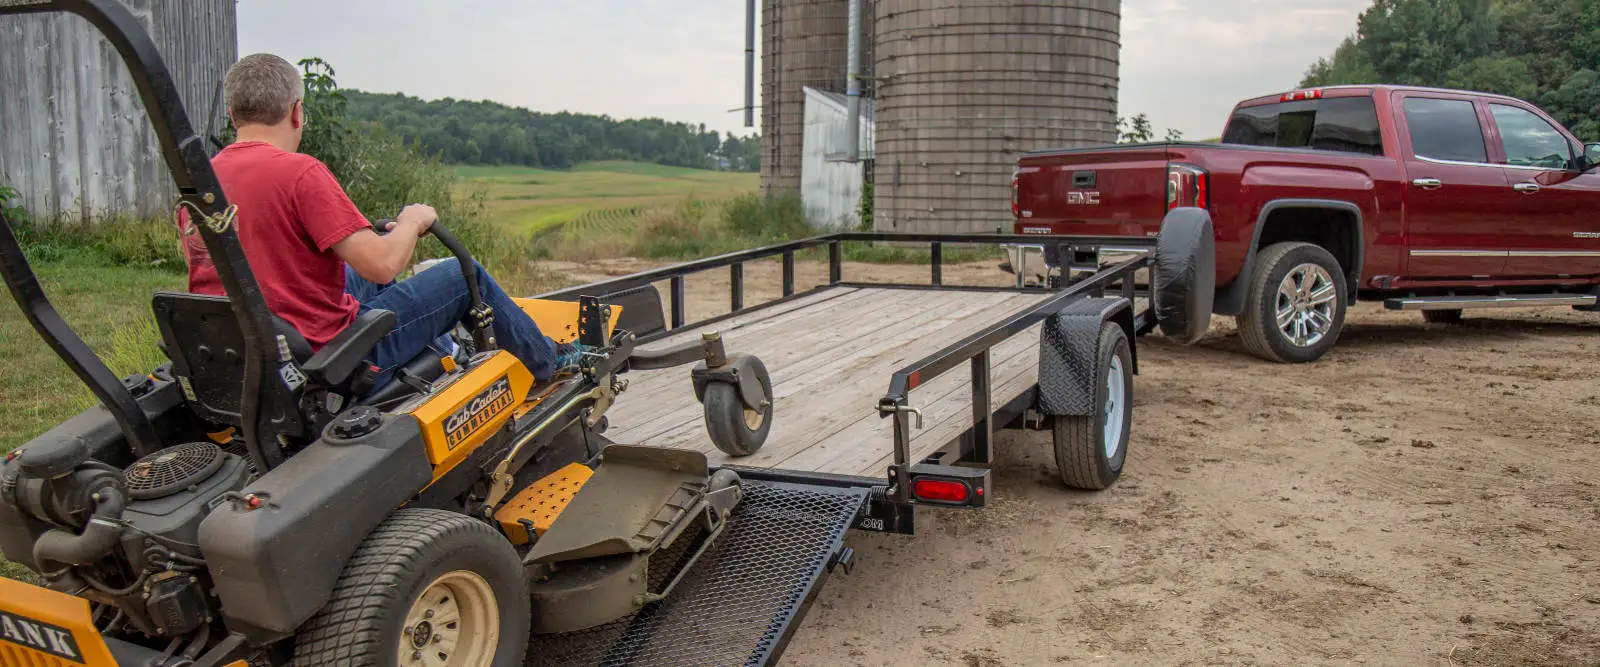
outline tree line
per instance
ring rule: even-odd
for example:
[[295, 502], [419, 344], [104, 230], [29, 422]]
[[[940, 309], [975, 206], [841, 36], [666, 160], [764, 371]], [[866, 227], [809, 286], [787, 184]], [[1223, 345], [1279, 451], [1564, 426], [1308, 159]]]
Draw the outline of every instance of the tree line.
[[738, 171], [758, 171], [761, 140], [755, 135], [744, 137], [709, 130], [704, 126], [652, 118], [618, 120], [607, 116], [567, 113], [541, 113], [493, 102], [444, 99], [427, 101], [402, 94], [380, 94], [347, 89], [343, 93], [350, 122], [375, 122], [447, 162], [470, 164], [501, 164], [560, 169], [595, 160], [626, 160], [684, 167]]
[[1435, 86], [1503, 94], [1536, 103], [1586, 141], [1600, 140], [1600, 13], [1600, 0], [1378, 0], [1359, 16], [1357, 33], [1345, 39], [1332, 55], [1318, 60], [1307, 72], [1301, 87], [1372, 83]]

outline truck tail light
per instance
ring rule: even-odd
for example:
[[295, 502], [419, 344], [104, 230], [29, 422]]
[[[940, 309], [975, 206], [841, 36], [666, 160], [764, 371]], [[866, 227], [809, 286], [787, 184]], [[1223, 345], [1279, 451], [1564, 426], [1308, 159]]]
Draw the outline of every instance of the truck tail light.
[[1019, 182], [1019, 170], [1014, 168], [1013, 175], [1011, 181], [1011, 209], [1014, 219], [1020, 219]]
[[1183, 207], [1209, 208], [1209, 174], [1201, 169], [1188, 164], [1173, 163], [1168, 167], [1167, 210]]
[[1284, 94], [1279, 101], [1283, 102], [1287, 102], [1305, 100], [1314, 100], [1323, 98], [1323, 91], [1319, 89], [1296, 91]]

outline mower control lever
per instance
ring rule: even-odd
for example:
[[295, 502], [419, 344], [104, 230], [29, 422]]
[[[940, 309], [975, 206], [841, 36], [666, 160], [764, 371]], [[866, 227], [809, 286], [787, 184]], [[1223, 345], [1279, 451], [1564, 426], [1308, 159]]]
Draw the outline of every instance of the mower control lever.
[[[469, 304], [467, 315], [463, 322], [473, 337], [473, 341], [477, 352], [492, 350], [496, 348], [496, 340], [493, 330], [493, 309], [483, 300], [477, 276], [475, 261], [464, 245], [446, 228], [436, 220], [428, 230], [457, 260], [468, 288]], [[385, 233], [394, 219], [383, 219], [375, 227], [375, 231], [381, 235]]]

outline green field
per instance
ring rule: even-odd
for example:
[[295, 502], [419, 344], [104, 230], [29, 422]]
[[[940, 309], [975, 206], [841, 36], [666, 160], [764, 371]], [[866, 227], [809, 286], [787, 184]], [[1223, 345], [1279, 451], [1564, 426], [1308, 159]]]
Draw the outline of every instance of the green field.
[[599, 162], [580, 166], [568, 171], [555, 171], [513, 166], [463, 166], [454, 168], [465, 190], [483, 192], [491, 219], [508, 231], [528, 235], [538, 235], [579, 220], [611, 219], [624, 224], [650, 210], [671, 207], [688, 198], [719, 200], [756, 191], [760, 179], [755, 173], [721, 172], [625, 162]]

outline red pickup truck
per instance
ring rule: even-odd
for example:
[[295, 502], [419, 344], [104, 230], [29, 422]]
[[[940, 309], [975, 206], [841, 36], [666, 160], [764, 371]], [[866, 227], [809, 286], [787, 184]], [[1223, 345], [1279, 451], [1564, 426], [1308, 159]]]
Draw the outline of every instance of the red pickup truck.
[[1013, 182], [1016, 233], [1154, 236], [1174, 209], [1199, 208], [1211, 217], [1215, 235], [1216, 285], [1213, 313], [1237, 317], [1242, 339], [1253, 354], [1277, 362], [1308, 362], [1322, 357], [1337, 341], [1348, 305], [1357, 300], [1381, 300], [1389, 309], [1420, 310], [1429, 322], [1455, 322], [1467, 308], [1549, 305], [1595, 309], [1600, 278], [1600, 144], [1585, 145], [1549, 115], [1525, 101], [1491, 94], [1374, 84], [1302, 90], [1248, 100], [1235, 107], [1219, 143], [1157, 143], [1029, 152], [1020, 157]]

